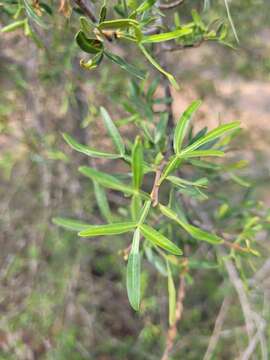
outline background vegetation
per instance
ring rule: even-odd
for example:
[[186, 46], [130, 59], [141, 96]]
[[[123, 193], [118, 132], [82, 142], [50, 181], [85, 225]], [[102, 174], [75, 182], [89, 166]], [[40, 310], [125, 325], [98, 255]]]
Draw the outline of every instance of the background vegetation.
[[[120, 236], [91, 239], [83, 239], [54, 225], [51, 219], [56, 216], [75, 217], [92, 224], [104, 222], [99, 210], [92, 183], [77, 172], [78, 166], [89, 165], [89, 158], [75, 152], [64, 142], [61, 133], [68, 133], [82, 143], [111, 151], [112, 145], [100, 116], [100, 106], [105, 107], [119, 127], [128, 147], [134, 142], [135, 127], [130, 121], [130, 102], [142, 117], [147, 117], [144, 92], [156, 78], [158, 82], [153, 97], [155, 111], [164, 111], [163, 79], [132, 44], [110, 43], [111, 50], [149, 73], [144, 82], [134, 80], [117, 65], [105, 59], [97, 70], [89, 72], [79, 66], [84, 55], [73, 39], [80, 26], [78, 12], [72, 10], [74, 3], [50, 4], [51, 10], [39, 17], [50, 27], [41, 27], [29, 17], [30, 33], [20, 26], [12, 32], [2, 32], [0, 40], [0, 80], [1, 86], [0, 109], [0, 228], [1, 254], [0, 283], [1, 290], [0, 359], [161, 359], [168, 334], [167, 278], [158, 260], [143, 261], [141, 278], [143, 298], [140, 313], [134, 312], [129, 304], [125, 291], [126, 257], [124, 251], [130, 242], [129, 238]], [[171, 354], [171, 359], [267, 359], [269, 355], [269, 229], [269, 95], [269, 25], [270, 4], [265, 0], [235, 0], [228, 3], [240, 43], [236, 43], [224, 2], [186, 0], [180, 7], [166, 13], [170, 22], [177, 11], [183, 23], [191, 21], [191, 9], [197, 9], [207, 23], [218, 17], [228, 22], [228, 39], [238, 50], [233, 50], [218, 43], [204, 42], [199, 46], [157, 56], [175, 76], [182, 89], [171, 88], [173, 123], [193, 100], [200, 98], [204, 101], [193, 122], [195, 132], [207, 125], [211, 129], [221, 123], [241, 119], [243, 131], [232, 143], [227, 163], [248, 160], [249, 166], [236, 171], [232, 180], [228, 174], [215, 180], [206, 192], [208, 199], [194, 199], [191, 192], [183, 195], [188, 209], [195, 204], [206, 217], [214, 218], [219, 229], [230, 226], [227, 216], [241, 219], [241, 225], [255, 241], [254, 250], [261, 254], [247, 259], [243, 267], [226, 255], [227, 249], [220, 248], [219, 259], [209, 245], [189, 245], [195, 254], [185, 278], [184, 308]], [[22, 11], [15, 20], [18, 2], [0, 1], [0, 20], [2, 29], [14, 22], [26, 18]], [[108, 200], [114, 217], [125, 217], [127, 212], [126, 200], [113, 191], [107, 191]], [[103, 172], [120, 173], [127, 170], [123, 164], [98, 159], [94, 162]], [[112, 9], [115, 2], [110, 2], [109, 17], [116, 16]], [[209, 169], [198, 172], [200, 176], [209, 175]], [[102, 2], [96, 1], [96, 9], [100, 8]], [[249, 225], [254, 217], [261, 219]], [[35, 9], [39, 20], [38, 4]], [[174, 274], [177, 287], [178, 276]]]

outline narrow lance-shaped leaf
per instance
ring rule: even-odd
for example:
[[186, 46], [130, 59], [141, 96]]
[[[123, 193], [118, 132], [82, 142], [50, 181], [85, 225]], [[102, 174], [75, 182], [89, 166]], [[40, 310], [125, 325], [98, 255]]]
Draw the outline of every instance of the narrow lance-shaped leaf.
[[190, 145], [180, 152], [181, 156], [183, 156], [186, 154], [195, 150], [201, 146], [220, 137], [226, 133], [227, 132], [239, 128], [240, 124], [240, 122], [239, 121], [235, 121], [227, 124], [222, 125], [216, 128]]
[[133, 180], [133, 184], [134, 188], [138, 190], [141, 186], [143, 178], [143, 148], [141, 140], [139, 137], [137, 137], [134, 145], [132, 151], [132, 166]]
[[131, 64], [130, 64], [124, 60], [124, 59], [117, 55], [107, 51], [104, 51], [105, 56], [113, 62], [120, 66], [121, 68], [131, 74], [131, 75], [136, 77], [142, 80], [144, 80], [146, 75], [145, 72]]
[[131, 250], [128, 258], [127, 271], [126, 282], [127, 290], [129, 301], [132, 307], [135, 311], [139, 311], [140, 301], [140, 256], [139, 249], [140, 235], [140, 231], [138, 227], [134, 233]]
[[136, 223], [134, 222], [126, 222], [124, 223], [117, 223], [101, 225], [96, 225], [88, 226], [88, 228], [79, 232], [79, 236], [82, 237], [93, 237], [98, 236], [115, 235], [122, 234], [131, 231], [136, 227]]
[[151, 207], [151, 200], [146, 200], [148, 201], [145, 201], [143, 208], [141, 210], [139, 219], [138, 224], [138, 225], [143, 224], [148, 214]]
[[179, 153], [182, 147], [182, 144], [187, 131], [188, 126], [193, 114], [194, 114], [201, 104], [201, 100], [197, 100], [192, 102], [190, 106], [186, 109], [180, 118], [176, 126], [174, 133], [174, 139], [173, 144], [175, 153]]
[[88, 224], [75, 219], [58, 217], [56, 217], [52, 219], [52, 221], [53, 223], [61, 227], [68, 229], [68, 230], [79, 231], [89, 228], [90, 225]]
[[180, 29], [169, 32], [158, 34], [151, 35], [147, 36], [144, 36], [141, 42], [144, 43], [157, 43], [171, 40], [176, 39], [189, 34], [192, 33], [192, 29], [186, 28], [187, 29], [184, 28]]
[[109, 222], [113, 221], [112, 220], [112, 216], [109, 205], [107, 197], [105, 192], [102, 186], [100, 186], [95, 180], [94, 183], [94, 190], [97, 203], [100, 211], [105, 220], [106, 220]]
[[105, 108], [101, 107], [100, 109], [103, 120], [106, 127], [109, 133], [112, 138], [113, 142], [115, 146], [118, 150], [121, 155], [124, 155], [125, 153], [125, 146], [122, 139], [120, 134], [117, 128], [111, 118], [109, 114]]
[[183, 160], [177, 156], [175, 155], [176, 156], [172, 156], [169, 160], [163, 171], [159, 181], [159, 185], [165, 180], [167, 176], [177, 168], [178, 168], [181, 163]]
[[141, 224], [140, 227], [142, 233], [145, 237], [148, 240], [155, 245], [160, 247], [175, 255], [182, 255], [182, 252], [180, 248], [179, 248], [171, 241], [162, 234], [153, 228], [145, 224]]
[[108, 188], [124, 192], [125, 193], [131, 194], [135, 193], [133, 188], [126, 185], [119, 180], [113, 176], [86, 166], [81, 166], [83, 167], [79, 167], [79, 172], [97, 182], [103, 186], [107, 188]]
[[14, 31], [19, 28], [23, 28], [25, 27], [26, 19], [22, 20], [19, 20], [7, 25], [8, 26], [3, 27], [0, 31], [3, 33], [11, 32]]
[[131, 17], [135, 13], [139, 14], [144, 12], [148, 10], [154, 5], [157, 0], [146, 0], [142, 2], [138, 7], [131, 15]]
[[102, 158], [115, 159], [121, 157], [117, 154], [113, 154], [104, 152], [79, 143], [71, 136], [65, 133], [64, 132], [63, 137], [64, 139], [71, 148], [75, 150], [88, 156], [94, 157], [97, 158]]
[[180, 159], [181, 158], [185, 158], [185, 159], [189, 158], [200, 157], [222, 157], [226, 154], [224, 152], [219, 150], [214, 150], [210, 149], [208, 150], [195, 150], [191, 152], [185, 153], [183, 155], [179, 154]]
[[171, 327], [175, 322], [175, 318], [176, 312], [175, 314], [176, 306], [176, 292], [174, 283], [170, 267], [168, 260], [167, 262], [167, 266], [168, 282], [168, 286], [169, 304], [169, 323]]
[[177, 89], [179, 89], [179, 86], [176, 81], [173, 75], [164, 70], [150, 54], [145, 48], [142, 44], [139, 44], [139, 47], [146, 58], [157, 70], [167, 77], [171, 84]]
[[189, 224], [178, 217], [178, 216], [174, 211], [167, 207], [161, 204], [159, 204], [159, 208], [162, 213], [167, 217], [173, 220], [179, 224], [182, 228], [194, 238], [201, 241], [205, 241], [211, 244], [219, 244], [223, 242], [223, 239], [216, 235], [205, 231], [201, 229]]

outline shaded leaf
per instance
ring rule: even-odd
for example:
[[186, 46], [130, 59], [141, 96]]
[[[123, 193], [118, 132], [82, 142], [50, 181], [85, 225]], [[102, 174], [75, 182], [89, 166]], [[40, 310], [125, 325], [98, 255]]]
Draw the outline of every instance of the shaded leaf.
[[109, 222], [113, 221], [112, 220], [112, 216], [109, 205], [107, 197], [103, 187], [100, 186], [98, 182], [94, 181], [94, 190], [97, 203], [100, 211], [105, 220], [106, 220]]
[[80, 30], [75, 36], [75, 39], [78, 45], [81, 49], [87, 53], [92, 54], [97, 54], [103, 51], [103, 43], [99, 40], [95, 38], [88, 38], [83, 31]]

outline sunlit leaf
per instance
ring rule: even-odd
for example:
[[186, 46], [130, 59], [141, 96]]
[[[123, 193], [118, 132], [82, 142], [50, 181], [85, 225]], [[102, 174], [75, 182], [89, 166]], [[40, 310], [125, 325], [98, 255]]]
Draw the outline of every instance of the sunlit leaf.
[[123, 155], [125, 154], [125, 146], [122, 139], [120, 134], [116, 126], [115, 125], [106, 109], [103, 107], [100, 108], [100, 109], [103, 120], [106, 127], [109, 133], [112, 138], [114, 144], [120, 154]]
[[229, 131], [239, 128], [240, 124], [240, 122], [239, 121], [235, 121], [227, 124], [224, 124], [214, 129], [204, 136], [200, 138], [196, 141], [190, 145], [185, 148], [185, 149], [181, 151], [181, 156], [185, 156], [184, 155], [193, 151], [197, 149], [201, 146], [214, 140], [220, 137]]
[[219, 244], [223, 242], [223, 239], [216, 235], [205, 231], [190, 224], [186, 222], [179, 218], [177, 214], [174, 211], [167, 207], [161, 204], [159, 204], [159, 208], [162, 213], [167, 217], [173, 220], [179, 224], [182, 228], [194, 238], [197, 240], [201, 241], [205, 241], [211, 244]]
[[139, 47], [146, 58], [157, 70], [167, 77], [171, 84], [177, 89], [179, 89], [179, 86], [176, 81], [172, 74], [171, 74], [164, 70], [150, 54], [145, 48], [142, 44], [139, 44]]
[[169, 323], [171, 326], [175, 323], [176, 307], [176, 292], [174, 283], [170, 267], [168, 260], [167, 262], [167, 266], [168, 282], [168, 286], [169, 304]]
[[192, 33], [192, 29], [187, 28], [184, 28], [180, 29], [169, 32], [158, 34], [151, 35], [147, 36], [144, 36], [141, 42], [144, 43], [156, 43], [163, 42], [179, 38], [189, 34]]
[[88, 224], [75, 219], [65, 218], [60, 217], [56, 217], [52, 219], [52, 221], [53, 223], [61, 227], [65, 228], [69, 230], [77, 231], [81, 231], [88, 228], [90, 225]]
[[116, 154], [112, 154], [97, 150], [89, 147], [85, 145], [79, 143], [71, 136], [65, 133], [63, 133], [63, 137], [64, 139], [71, 148], [79, 152], [89, 156], [92, 157], [98, 158], [102, 158], [115, 159], [120, 157], [120, 155]]
[[182, 156], [180, 152], [179, 156], [181, 158], [186, 158], [203, 157], [222, 157], [226, 154], [222, 151], [216, 150], [212, 150], [213, 149], [209, 150], [195, 150], [191, 152], [185, 153]]
[[90, 237], [101, 236], [116, 235], [125, 233], [131, 231], [136, 227], [136, 223], [134, 222], [126, 222], [122, 223], [117, 223], [101, 225], [96, 225], [88, 226], [88, 228], [83, 230], [79, 232], [79, 236], [82, 237]]
[[21, 20], [13, 22], [4, 27], [2, 27], [0, 31], [3, 33], [6, 33], [11, 32], [17, 30], [19, 28], [24, 28], [26, 20], [26, 19], [22, 20]]
[[132, 150], [132, 166], [133, 180], [133, 184], [134, 188], [138, 190], [140, 187], [142, 183], [143, 177], [143, 148], [141, 140], [139, 137], [137, 137]]
[[141, 224], [140, 227], [141, 231], [145, 238], [155, 245], [160, 247], [175, 255], [182, 255], [182, 252], [180, 248], [179, 248], [171, 241], [162, 234], [153, 228], [145, 224]]
[[193, 114], [194, 114], [201, 104], [201, 100], [197, 100], [192, 102], [190, 106], [186, 109], [178, 121], [174, 133], [174, 139], [173, 144], [175, 153], [179, 153], [181, 150], [183, 141], [186, 134], [189, 123]]
[[128, 297], [130, 303], [132, 307], [135, 311], [138, 311], [140, 306], [140, 255], [139, 250], [140, 234], [140, 230], [137, 228], [134, 233], [131, 250], [128, 258], [127, 271], [126, 282]]

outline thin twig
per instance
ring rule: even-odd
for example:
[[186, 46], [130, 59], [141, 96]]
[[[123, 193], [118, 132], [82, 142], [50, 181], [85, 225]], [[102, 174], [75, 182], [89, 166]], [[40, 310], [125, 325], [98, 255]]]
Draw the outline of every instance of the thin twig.
[[150, 195], [151, 197], [153, 207], [157, 206], [158, 205], [159, 197], [159, 189], [160, 185], [159, 182], [162, 172], [162, 170], [164, 166], [164, 162], [162, 162], [158, 167], [156, 170], [155, 178], [154, 181], [151, 193]]
[[161, 360], [168, 360], [174, 344], [177, 333], [177, 326], [182, 316], [183, 310], [183, 303], [185, 295], [185, 281], [183, 273], [181, 273], [179, 277], [179, 286], [178, 290], [176, 306], [175, 315], [175, 319], [174, 323], [170, 326], [167, 332], [166, 341], [166, 346], [163, 354]]
[[170, 3], [166, 4], [165, 3], [159, 4], [159, 9], [164, 10], [169, 10], [174, 8], [180, 5], [185, 1], [183, 0], [176, 0]]
[[232, 299], [228, 297], [224, 297], [226, 298], [224, 299], [218, 315], [216, 319], [214, 329], [211, 337], [209, 343], [207, 350], [204, 356], [203, 360], [209, 360], [211, 359], [217, 344], [220, 337], [223, 324], [230, 306], [231, 300]]
[[84, 13], [87, 16], [95, 23], [97, 22], [97, 18], [91, 5], [89, 1], [83, 0], [73, 0], [76, 4]]
[[[254, 323], [253, 319], [252, 310], [246, 294], [244, 286], [232, 261], [229, 259], [225, 259], [224, 261], [227, 272], [232, 283], [238, 295], [238, 296], [244, 317], [245, 321], [247, 334], [250, 341], [251, 341], [253, 336], [254, 330]], [[221, 248], [220, 251], [223, 256], [226, 254], [224, 252]]]

